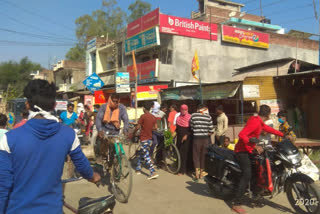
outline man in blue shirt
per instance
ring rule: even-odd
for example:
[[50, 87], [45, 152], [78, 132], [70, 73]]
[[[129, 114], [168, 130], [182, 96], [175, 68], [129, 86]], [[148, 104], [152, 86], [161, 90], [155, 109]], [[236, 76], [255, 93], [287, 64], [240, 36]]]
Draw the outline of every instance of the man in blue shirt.
[[54, 83], [50, 84], [45, 80], [31, 80], [24, 90], [24, 96], [27, 98], [26, 107], [29, 111], [29, 119], [25, 125], [6, 133], [0, 140], [0, 213], [13, 214], [52, 214], [63, 213], [62, 188], [61, 178], [66, 157], [69, 154], [78, 172], [86, 179], [91, 182], [95, 183], [100, 180], [100, 175], [93, 172], [89, 162], [83, 153], [81, 149], [79, 141], [74, 130], [66, 126], [59, 123], [58, 119], [49, 113], [54, 109], [55, 103], [56, 89]]
[[64, 124], [70, 127], [73, 127], [76, 122], [76, 121], [78, 118], [77, 114], [73, 111], [74, 109], [74, 105], [70, 103], [67, 106], [67, 111], [65, 111], [60, 114], [60, 118], [63, 124]]

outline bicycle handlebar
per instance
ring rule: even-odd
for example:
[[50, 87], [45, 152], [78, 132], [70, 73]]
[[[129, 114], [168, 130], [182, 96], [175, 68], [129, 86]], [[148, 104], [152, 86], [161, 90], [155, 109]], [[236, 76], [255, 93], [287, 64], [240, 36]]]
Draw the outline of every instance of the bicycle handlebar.
[[84, 179], [81, 177], [77, 178], [73, 178], [67, 179], [62, 180], [62, 182], [63, 184], [77, 181]]

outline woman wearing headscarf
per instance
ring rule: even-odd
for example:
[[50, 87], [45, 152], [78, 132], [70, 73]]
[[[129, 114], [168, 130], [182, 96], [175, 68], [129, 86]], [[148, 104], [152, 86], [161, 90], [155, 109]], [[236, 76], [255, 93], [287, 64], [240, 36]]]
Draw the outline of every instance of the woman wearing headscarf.
[[183, 104], [180, 109], [180, 115], [177, 119], [176, 124], [177, 142], [177, 146], [179, 150], [181, 159], [181, 166], [179, 175], [185, 174], [187, 171], [188, 157], [191, 144], [191, 135], [190, 122], [191, 116], [188, 112], [188, 106], [184, 104]]

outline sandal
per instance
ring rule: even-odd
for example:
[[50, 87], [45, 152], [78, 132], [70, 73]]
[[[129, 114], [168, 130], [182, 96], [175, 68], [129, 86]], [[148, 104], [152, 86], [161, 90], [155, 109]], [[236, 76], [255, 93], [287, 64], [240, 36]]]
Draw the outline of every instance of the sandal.
[[238, 213], [239, 214], [247, 214], [247, 212], [240, 206], [233, 206], [231, 210], [234, 212]]

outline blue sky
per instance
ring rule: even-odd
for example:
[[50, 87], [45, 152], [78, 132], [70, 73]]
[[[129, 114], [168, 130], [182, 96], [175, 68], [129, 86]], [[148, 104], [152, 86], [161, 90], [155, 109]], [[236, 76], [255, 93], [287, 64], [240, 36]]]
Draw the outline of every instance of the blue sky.
[[[40, 63], [44, 67], [48, 67], [48, 60], [52, 63], [55, 59], [59, 60], [63, 59], [70, 46], [56, 46], [57, 44], [72, 45], [75, 41], [75, 26], [74, 22], [80, 15], [89, 14], [93, 11], [101, 8], [101, 0], [56, 0], [52, 1], [46, 0], [0, 0], [0, 62], [8, 60], [19, 60], [26, 55], [33, 61]], [[262, 0], [263, 11], [263, 15], [271, 19], [272, 23], [280, 25], [288, 30], [293, 29], [314, 33], [319, 33], [319, 25], [314, 17], [314, 9], [312, 4], [313, 0]], [[198, 9], [197, 0], [147, 0], [155, 8], [159, 6], [162, 13], [183, 17], [190, 17], [191, 11]], [[242, 10], [250, 13], [260, 15], [260, 0], [233, 0], [236, 2], [247, 4]], [[126, 11], [128, 7], [135, 0], [118, 0], [119, 6]], [[20, 42], [34, 42], [38, 45], [42, 43], [53, 45], [54, 46], [26, 46], [30, 44]], [[41, 35], [51, 40], [35, 37], [31, 34]], [[315, 0], [317, 4], [317, 11], [320, 16], [319, 5], [319, 0]], [[17, 33], [11, 33], [2, 30], [9, 30], [19, 32]]]

